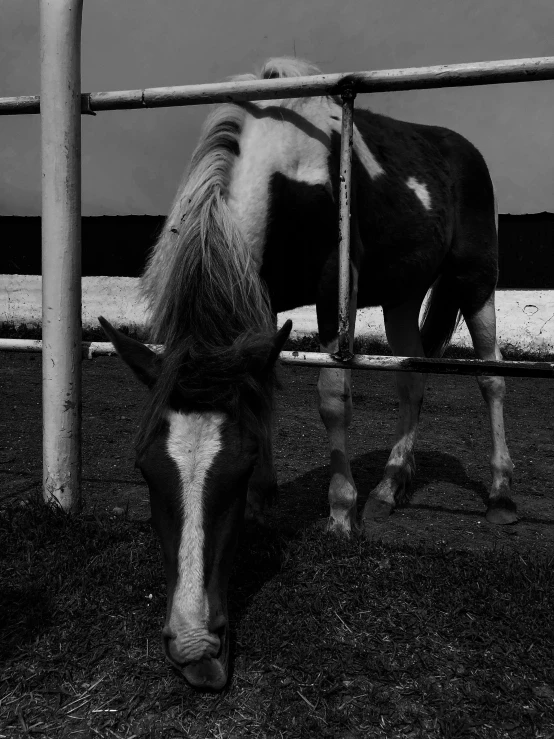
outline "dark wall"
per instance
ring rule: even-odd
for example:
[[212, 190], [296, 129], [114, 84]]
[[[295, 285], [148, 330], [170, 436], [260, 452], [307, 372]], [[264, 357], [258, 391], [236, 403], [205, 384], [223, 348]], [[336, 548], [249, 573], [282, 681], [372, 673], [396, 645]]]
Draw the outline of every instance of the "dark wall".
[[[138, 277], [143, 270], [149, 249], [154, 243], [164, 221], [164, 216], [103, 216], [99, 217], [83, 217], [82, 222], [82, 275], [87, 276], [125, 276]], [[41, 274], [41, 217], [0, 217], [0, 274]]]
[[[104, 216], [83, 218], [82, 225], [82, 259], [83, 275], [128, 276], [137, 277], [142, 272], [149, 249], [154, 242], [163, 223], [164, 216]], [[499, 288], [538, 289], [554, 289], [554, 213], [541, 213], [529, 215], [499, 215], [500, 273]], [[0, 217], [0, 274], [41, 274], [41, 238], [39, 217]]]
[[499, 242], [500, 268], [499, 287], [504, 288], [537, 289], [554, 289], [554, 213], [543, 213], [524, 215], [499, 215]]

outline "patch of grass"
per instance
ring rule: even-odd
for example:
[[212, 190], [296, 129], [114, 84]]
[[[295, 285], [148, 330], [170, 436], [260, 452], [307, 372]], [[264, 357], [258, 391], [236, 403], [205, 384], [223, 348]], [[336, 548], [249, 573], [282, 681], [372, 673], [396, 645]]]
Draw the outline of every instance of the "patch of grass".
[[231, 584], [230, 608], [233, 630], [234, 673], [230, 688], [218, 696], [192, 692], [162, 659], [159, 634], [165, 611], [165, 586], [158, 547], [148, 525], [117, 518], [69, 517], [36, 501], [0, 512], [0, 736], [87, 737], [407, 737], [444, 738], [547, 737], [554, 733], [554, 565], [552, 556], [508, 553], [496, 548], [481, 553], [452, 551], [442, 547], [385, 545], [363, 539], [337, 540], [312, 529], [283, 536], [272, 529], [244, 531]]

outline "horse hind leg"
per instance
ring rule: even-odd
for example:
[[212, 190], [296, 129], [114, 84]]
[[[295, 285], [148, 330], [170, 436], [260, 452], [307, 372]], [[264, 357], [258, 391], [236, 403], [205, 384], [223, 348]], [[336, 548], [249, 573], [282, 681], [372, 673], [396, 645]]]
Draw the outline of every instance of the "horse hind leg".
[[[503, 412], [505, 393], [505, 382], [502, 376], [478, 376], [477, 381], [484, 400], [488, 407], [492, 439], [492, 450], [491, 461], [492, 483], [487, 502], [487, 520], [491, 523], [501, 525], [515, 523], [518, 519], [516, 505], [511, 496], [513, 465], [506, 442]], [[490, 360], [502, 360], [502, 355], [498, 346], [496, 333], [495, 296], [493, 291], [482, 307], [473, 311], [462, 310], [471, 336], [476, 355], [479, 359]]]
[[[396, 439], [385, 468], [382, 480], [370, 494], [364, 508], [362, 519], [366, 528], [373, 522], [384, 521], [407, 493], [415, 472], [414, 447], [427, 377], [425, 373], [397, 372], [396, 377], [399, 405]], [[394, 354], [398, 356], [424, 356], [422, 342], [418, 322], [421, 301], [413, 301], [384, 312], [387, 339]]]

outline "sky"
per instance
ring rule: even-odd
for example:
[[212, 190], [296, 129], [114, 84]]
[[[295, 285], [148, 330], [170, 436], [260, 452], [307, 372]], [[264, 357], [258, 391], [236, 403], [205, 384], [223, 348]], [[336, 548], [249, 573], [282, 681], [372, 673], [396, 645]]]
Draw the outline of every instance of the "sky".
[[[220, 81], [234, 74], [254, 71], [269, 56], [294, 55], [310, 60], [329, 73], [554, 55], [554, 15], [550, 0], [295, 0], [85, 0], [82, 36], [82, 90], [87, 92]], [[500, 213], [529, 213], [554, 210], [554, 81], [464, 88], [360, 95], [356, 104], [404, 120], [450, 127], [470, 139], [486, 157], [497, 189]], [[207, 114], [205, 105], [158, 110], [110, 111], [82, 117], [83, 190], [83, 215], [166, 214]], [[0, 215], [40, 215], [40, 135], [38, 115], [0, 116]], [[39, 3], [35, 0], [0, 0], [0, 96], [39, 94]]]

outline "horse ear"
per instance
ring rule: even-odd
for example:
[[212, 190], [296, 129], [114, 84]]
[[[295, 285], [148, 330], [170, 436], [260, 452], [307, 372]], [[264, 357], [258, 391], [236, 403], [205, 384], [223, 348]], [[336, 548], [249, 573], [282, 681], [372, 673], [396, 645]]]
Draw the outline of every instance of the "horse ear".
[[116, 350], [121, 359], [129, 366], [137, 378], [150, 389], [153, 386], [159, 374], [161, 360], [158, 355], [142, 343], [127, 336], [115, 328], [103, 317], [99, 315], [98, 319], [104, 331]]
[[277, 332], [273, 340], [271, 349], [268, 358], [268, 367], [271, 367], [275, 364], [284, 345], [288, 339], [292, 329], [293, 323], [289, 318]]

